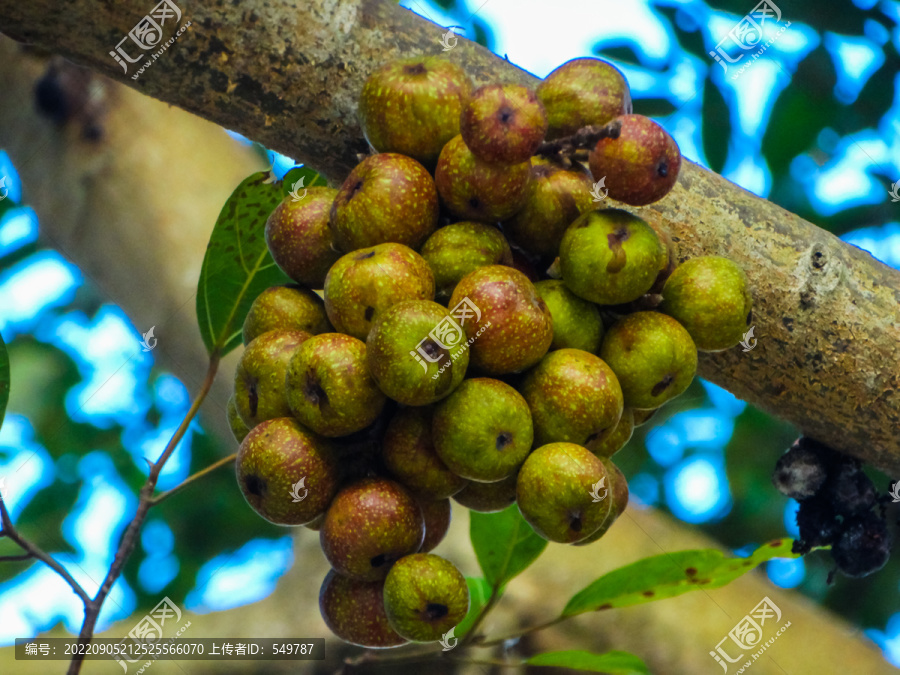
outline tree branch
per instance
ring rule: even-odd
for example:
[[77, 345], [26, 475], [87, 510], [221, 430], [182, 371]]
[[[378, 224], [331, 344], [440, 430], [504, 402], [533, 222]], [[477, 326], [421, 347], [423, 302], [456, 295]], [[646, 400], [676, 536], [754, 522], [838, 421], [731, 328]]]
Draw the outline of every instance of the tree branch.
[[[140, 492], [140, 500], [136, 513], [123, 534], [113, 562], [95, 597], [86, 603], [85, 616], [79, 636], [79, 643], [88, 643], [92, 639], [95, 626], [104, 602], [128, 560], [136, 544], [143, 523], [153, 503], [153, 494], [160, 474], [186, 432], [213, 384], [219, 361], [218, 354], [210, 357], [207, 375], [201, 388], [181, 424], [172, 437], [158, 460], [152, 464], [147, 480]], [[76, 675], [80, 672], [84, 654], [76, 653], [72, 660], [67, 675]]]
[[64, 579], [87, 607], [91, 602], [90, 598], [84, 589], [71, 575], [62, 564], [57, 561], [39, 547], [22, 536], [15, 527], [1, 495], [0, 496], [0, 537], [7, 537], [25, 551], [26, 555], [13, 555], [0, 557], [0, 562], [22, 561], [34, 558], [44, 563]]
[[221, 467], [234, 463], [237, 455], [234, 453], [219, 460], [190, 476], [177, 486], [167, 491], [161, 493], [155, 496], [150, 499], [150, 507], [155, 506], [170, 497], [179, 492], [197, 480], [211, 473]]
[[[759, 346], [749, 354], [736, 349], [701, 356], [700, 374], [759, 407], [793, 423], [809, 434], [884, 469], [900, 475], [900, 376], [892, 365], [900, 362], [900, 323], [896, 319], [900, 295], [900, 273], [800, 218], [687, 161], [675, 189], [665, 200], [635, 211], [671, 237], [673, 251], [679, 260], [702, 254], [726, 254], [747, 270], [755, 296], [754, 318]], [[255, 3], [200, 0], [185, 7], [182, 22], [191, 21], [191, 28], [134, 81], [137, 63], [125, 74], [109, 53], [151, 7], [74, 1], [61, 13], [50, 0], [0, 0], [0, 29], [9, 36], [67, 56], [143, 92], [207, 118], [315, 167], [332, 181], [342, 181], [366, 147], [355, 117], [356, 99], [366, 75], [387, 60], [417, 53], [438, 54], [441, 29], [389, 0], [350, 0], [342, 2], [272, 0], [262, 12]], [[462, 39], [447, 57], [464, 67], [477, 85], [497, 80], [534, 85], [534, 77], [477, 45]]]

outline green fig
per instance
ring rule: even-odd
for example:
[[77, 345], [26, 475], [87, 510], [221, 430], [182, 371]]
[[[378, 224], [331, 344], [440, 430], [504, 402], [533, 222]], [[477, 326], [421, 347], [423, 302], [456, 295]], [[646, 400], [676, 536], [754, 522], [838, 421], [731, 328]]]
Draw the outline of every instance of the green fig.
[[437, 226], [439, 204], [435, 184], [427, 169], [414, 159], [397, 153], [383, 153], [368, 156], [352, 170], [335, 197], [330, 216], [330, 222], [338, 247], [348, 252], [389, 242], [404, 244], [412, 248], [418, 248]]
[[469, 592], [465, 578], [453, 564], [445, 559], [430, 553], [418, 553], [401, 558], [391, 569], [386, 578], [384, 588], [384, 604], [389, 623], [398, 634], [410, 640], [420, 642], [431, 642], [440, 640], [466, 616], [469, 606]]
[[543, 445], [530, 454], [520, 470], [517, 482], [517, 503], [522, 516], [540, 536], [551, 541], [562, 543], [573, 543], [587, 538], [601, 527], [609, 514], [612, 500], [608, 499], [607, 471], [602, 461], [582, 446], [565, 442]]
[[375, 322], [367, 340], [368, 363], [369, 371], [379, 388], [390, 398], [406, 405], [418, 406], [430, 404], [447, 396], [463, 381], [469, 361], [469, 348], [464, 330], [459, 326], [445, 307], [427, 300], [409, 300], [394, 305], [381, 313]]
[[666, 250], [655, 231], [641, 218], [619, 209], [603, 209], [586, 213], [573, 222], [564, 235], [559, 252], [560, 267], [563, 280], [568, 288], [581, 298], [603, 305], [623, 304], [636, 300], [648, 292], [668, 262]]
[[514, 472], [507, 477], [500, 481], [490, 483], [470, 482], [459, 492], [453, 495], [452, 499], [463, 506], [476, 512], [491, 513], [502, 511], [516, 502], [516, 485], [518, 472]]
[[585, 447], [593, 453], [602, 459], [609, 458], [625, 446], [632, 436], [635, 425], [634, 420], [634, 409], [630, 408], [625, 408], [619, 421], [612, 432], [604, 438], [600, 436], [594, 438], [585, 443]]
[[752, 321], [752, 300], [745, 273], [737, 264], [726, 258], [715, 256], [701, 256], [687, 261], [678, 266], [666, 282], [663, 291], [663, 302], [658, 309], [679, 321], [687, 330], [699, 350], [716, 351], [727, 349], [741, 342]]
[[596, 305], [577, 296], [569, 290], [561, 280], [550, 279], [534, 283], [536, 291], [546, 304], [552, 317], [553, 337], [550, 349], [555, 350], [567, 348], [579, 349], [591, 353], [596, 353], [599, 349], [603, 336], [604, 328], [599, 309]]
[[253, 428], [241, 443], [236, 460], [236, 472], [238, 484], [249, 505], [266, 520], [281, 525], [298, 525], [308, 523], [325, 513], [338, 489], [340, 477], [334, 458], [326, 441], [307, 430], [291, 418], [284, 417], [265, 421]]
[[627, 482], [621, 471], [608, 459], [603, 460], [607, 473], [609, 485], [609, 494], [612, 500], [609, 515], [599, 529], [587, 538], [577, 542], [573, 545], [578, 546], [586, 545], [595, 542], [603, 536], [626, 509], [629, 498], [629, 492]]
[[484, 482], [499, 481], [513, 473], [524, 461], [531, 449], [533, 440], [533, 425], [527, 403], [517, 391], [505, 383], [489, 378], [467, 379], [446, 399], [436, 406], [432, 422], [432, 435], [435, 451], [452, 472], [467, 479]]
[[419, 552], [426, 553], [432, 551], [444, 538], [449, 530], [452, 514], [450, 499], [434, 499], [416, 498], [423, 513], [425, 528], [425, 537]]
[[334, 570], [330, 570], [325, 579], [320, 590], [319, 600], [320, 612], [327, 627], [338, 637], [346, 642], [369, 649], [377, 649], [395, 647], [405, 644], [407, 640], [401, 637], [391, 628], [385, 612], [383, 590], [385, 580], [369, 581], [359, 581], [339, 575]]
[[385, 397], [372, 380], [367, 368], [365, 343], [355, 338], [337, 333], [327, 333], [309, 338], [294, 354], [290, 361], [285, 380], [289, 410], [300, 422], [321, 435], [328, 437], [342, 436], [361, 430], [373, 423], [384, 407]]
[[237, 412], [247, 427], [251, 428], [268, 419], [290, 416], [291, 412], [287, 400], [285, 386], [285, 377], [292, 356], [303, 343], [311, 337], [307, 332], [281, 330], [267, 332], [254, 339], [245, 349], [238, 363], [234, 379], [234, 395]]
[[598, 181], [605, 178], [605, 185], [611, 198], [632, 206], [641, 206], [661, 200], [672, 188], [677, 180], [681, 162], [681, 155], [677, 143], [662, 127], [648, 117], [628, 114], [615, 119], [621, 127], [616, 138], [611, 136], [601, 139], [589, 156], [589, 166], [594, 179]]
[[323, 300], [315, 293], [305, 288], [294, 285], [287, 286], [274, 286], [263, 291], [253, 302], [244, 321], [242, 335], [245, 346], [262, 333], [274, 330], [292, 330], [301, 331], [314, 335], [332, 330], [325, 311]]
[[591, 125], [605, 125], [619, 115], [632, 113], [632, 100], [628, 84], [623, 74], [612, 65], [602, 60], [593, 58], [577, 58], [569, 61], [556, 68], [538, 86], [537, 95], [546, 108], [549, 122], [548, 140], [571, 135], [583, 127]]
[[623, 412], [623, 394], [615, 375], [608, 365], [595, 355], [576, 349], [563, 349], [550, 352], [526, 376], [520, 390], [531, 411], [534, 427], [534, 443], [539, 446], [562, 441], [583, 445], [595, 440], [602, 440], [613, 432]]
[[226, 405], [226, 415], [232, 432], [239, 445], [249, 432], [250, 428], [241, 419], [236, 407], [235, 397], [233, 393], [229, 398]]
[[513, 242], [527, 251], [536, 255], [551, 259], [557, 255], [561, 241], [569, 225], [581, 215], [594, 207], [591, 176], [581, 165], [565, 168], [541, 158], [531, 158], [531, 180], [526, 194], [524, 207], [504, 224], [504, 231]]
[[441, 152], [435, 172], [435, 182], [442, 202], [458, 218], [488, 223], [492, 223], [510, 218], [525, 205], [528, 185], [531, 179], [530, 162], [526, 161], [510, 165], [490, 164], [477, 158], [465, 144], [461, 136], [457, 136], [446, 144]]
[[368, 142], [379, 152], [397, 152], [411, 157], [432, 169], [444, 145], [459, 133], [460, 115], [470, 92], [471, 86], [465, 71], [456, 64], [442, 58], [421, 56], [391, 62], [370, 75], [363, 87], [358, 104], [359, 121]]
[[327, 315], [337, 331], [365, 340], [380, 312], [403, 300], [432, 300], [434, 296], [434, 278], [429, 266], [421, 256], [406, 246], [395, 243], [386, 243], [350, 253], [339, 259], [330, 270], [325, 281], [324, 298]]
[[434, 274], [437, 297], [449, 298], [459, 281], [470, 272], [479, 267], [497, 264], [510, 266], [513, 262], [512, 253], [508, 243], [498, 228], [480, 223], [466, 221], [453, 224], [440, 228], [430, 236], [419, 252], [429, 265]]
[[600, 350], [600, 356], [612, 369], [620, 383], [626, 406], [643, 409], [656, 408], [682, 393], [691, 383], [697, 368], [697, 350], [690, 335], [680, 323], [667, 315], [656, 312], [638, 312], [621, 318], [607, 332]]
[[328, 224], [331, 208], [338, 191], [328, 187], [309, 187], [306, 196], [298, 200], [291, 196], [285, 197], [281, 204], [274, 209], [265, 226], [265, 236], [269, 251], [277, 265], [292, 279], [300, 284], [314, 288], [321, 288], [328, 270], [341, 255], [334, 242], [332, 231]]
[[502, 374], [525, 370], [539, 361], [548, 350], [553, 338], [553, 324], [549, 310], [527, 277], [516, 269], [499, 264], [477, 268], [462, 279], [454, 291], [449, 304], [451, 308], [461, 307], [469, 312], [469, 319], [460, 322], [471, 341], [471, 364], [490, 374]]
[[522, 85], [508, 84], [492, 84], [480, 87], [473, 92], [462, 112], [460, 120], [460, 133], [466, 145], [477, 158], [492, 164], [513, 164], [528, 161], [543, 141], [547, 130], [547, 115], [543, 105], [533, 91]]
[[339, 491], [327, 511], [325, 520], [319, 532], [321, 545], [326, 558], [335, 570], [342, 575], [365, 581], [383, 579], [394, 562], [419, 550], [424, 539], [424, 519], [419, 505], [407, 490], [393, 481], [381, 478], [365, 478]]
[[415, 495], [432, 500], [442, 500], [455, 494], [465, 487], [467, 481], [450, 471], [435, 451], [432, 439], [432, 410], [428, 408], [403, 408], [397, 412], [388, 425], [382, 441], [382, 458], [389, 472]]

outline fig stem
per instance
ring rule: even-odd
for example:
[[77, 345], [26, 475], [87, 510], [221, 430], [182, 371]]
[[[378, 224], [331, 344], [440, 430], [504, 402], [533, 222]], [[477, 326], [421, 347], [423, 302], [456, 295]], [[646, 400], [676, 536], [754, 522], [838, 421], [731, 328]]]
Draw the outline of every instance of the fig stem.
[[150, 505], [155, 506], [186, 487], [193, 482], [205, 476], [219, 468], [225, 466], [234, 462], [238, 453], [234, 453], [221, 459], [188, 477], [183, 482], [167, 491], [158, 494], [150, 500]]
[[621, 123], [615, 120], [605, 125], [594, 125], [583, 127], [572, 135], [551, 141], [546, 141], [539, 146], [535, 154], [551, 158], [558, 155], [562, 158], [570, 159], [580, 150], [593, 150], [599, 140], [606, 138], [618, 139], [621, 129]]

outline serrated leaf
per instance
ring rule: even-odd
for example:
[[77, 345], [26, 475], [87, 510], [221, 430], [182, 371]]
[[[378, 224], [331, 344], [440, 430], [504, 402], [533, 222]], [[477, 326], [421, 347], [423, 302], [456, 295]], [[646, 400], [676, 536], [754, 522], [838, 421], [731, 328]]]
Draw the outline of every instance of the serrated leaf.
[[571, 598], [563, 612], [563, 617], [597, 610], [630, 606], [673, 597], [695, 590], [722, 587], [762, 563], [774, 558], [794, 558], [799, 557], [791, 552], [792, 540], [776, 540], [757, 549], [750, 557], [744, 558], [727, 557], [719, 550], [702, 550], [684, 551], [650, 557], [605, 574]]
[[223, 206], [211, 235], [201, 270], [197, 294], [197, 316], [201, 334], [208, 353], [226, 354], [240, 344], [242, 324], [253, 300], [267, 287], [290, 282], [283, 272], [276, 266], [267, 249], [264, 233], [265, 223], [270, 213], [282, 200], [281, 186], [272, 179], [270, 172], [258, 172], [245, 179], [235, 190]]
[[10, 387], [11, 381], [9, 357], [6, 345], [0, 335], [0, 426], [2, 426], [10, 394]]
[[486, 580], [493, 588], [501, 588], [511, 579], [526, 569], [540, 554], [546, 547], [548, 542], [536, 534], [520, 514], [516, 505], [512, 505], [503, 511], [495, 513], [470, 512], [470, 536], [477, 558]]
[[526, 665], [560, 667], [583, 671], [603, 673], [610, 675], [649, 675], [649, 671], [646, 665], [639, 657], [624, 651], [611, 651], [604, 654], [597, 654], [590, 652], [577, 650], [567, 651], [549, 652], [533, 656], [526, 661]]
[[456, 636], [462, 638], [470, 629], [476, 618], [487, 602], [490, 596], [491, 588], [487, 581], [480, 577], [467, 577], [466, 581], [469, 591], [470, 602], [468, 612], [465, 617], [456, 627]]

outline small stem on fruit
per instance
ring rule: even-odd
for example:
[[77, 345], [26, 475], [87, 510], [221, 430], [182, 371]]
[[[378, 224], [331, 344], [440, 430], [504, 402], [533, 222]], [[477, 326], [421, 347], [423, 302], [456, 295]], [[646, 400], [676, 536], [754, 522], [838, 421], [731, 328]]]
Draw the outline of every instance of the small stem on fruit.
[[158, 494], [150, 500], [150, 507], [155, 506], [176, 493], [180, 491], [195, 481], [211, 473], [220, 467], [225, 466], [235, 461], [237, 454], [235, 453], [223, 458], [190, 476], [177, 486], [167, 491]]
[[[91, 599], [85, 594], [83, 598], [85, 602], [85, 616], [79, 636], [79, 644], [86, 644], [91, 641], [96, 623], [104, 602], [108, 596], [116, 580], [120, 575], [136, 544], [143, 523], [152, 505], [153, 493], [162, 470], [184, 436], [213, 384], [219, 363], [219, 354], [215, 351], [210, 358], [206, 375], [201, 388], [183, 420], [157, 461], [151, 464], [148, 478], [141, 490], [137, 511], [122, 536], [114, 559], [97, 594]], [[68, 675], [76, 675], [80, 672], [85, 653], [76, 653], [69, 666]]]
[[492, 647], [497, 646], [508, 640], [517, 639], [529, 634], [546, 629], [558, 624], [567, 619], [572, 618], [569, 616], [559, 616], [554, 619], [544, 623], [519, 631], [515, 633], [502, 636], [489, 640], [476, 643], [477, 647]]
[[551, 158], [570, 159], [578, 153], [579, 158], [584, 154], [579, 151], [593, 150], [599, 140], [606, 138], [618, 139], [621, 129], [621, 122], [613, 121], [603, 126], [592, 125], [581, 128], [574, 135], [542, 143], [538, 148], [535, 154]]

